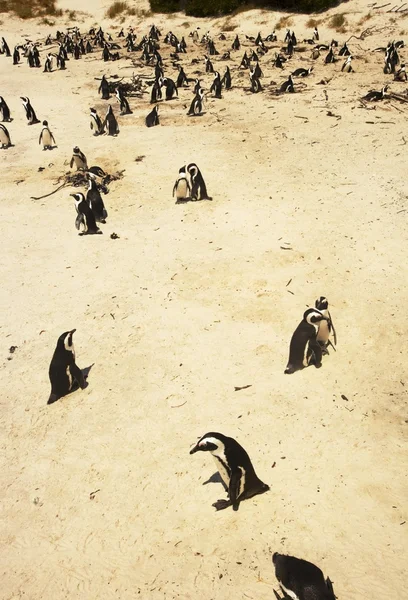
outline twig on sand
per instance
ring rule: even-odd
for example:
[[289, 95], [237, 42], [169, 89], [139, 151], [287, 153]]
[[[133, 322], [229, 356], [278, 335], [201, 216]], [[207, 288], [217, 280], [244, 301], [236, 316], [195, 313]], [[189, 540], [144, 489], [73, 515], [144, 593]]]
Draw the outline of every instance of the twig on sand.
[[57, 188], [53, 191], [47, 194], [43, 195], [39, 197], [31, 197], [31, 199], [38, 200], [48, 197], [54, 194], [64, 187], [68, 185], [68, 182], [65, 182], [62, 184]]
[[184, 406], [187, 402], [186, 400], [185, 402], [179, 405], [174, 405], [170, 407], [172, 408], [178, 408]]

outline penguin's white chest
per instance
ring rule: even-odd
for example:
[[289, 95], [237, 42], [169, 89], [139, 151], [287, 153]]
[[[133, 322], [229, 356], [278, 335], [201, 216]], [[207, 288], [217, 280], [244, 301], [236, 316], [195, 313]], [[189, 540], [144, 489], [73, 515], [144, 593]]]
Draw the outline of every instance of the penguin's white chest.
[[74, 162], [76, 166], [77, 170], [84, 168], [85, 163], [82, 159], [81, 157], [74, 155]]
[[319, 325], [319, 327], [317, 337], [317, 341], [327, 342], [329, 339], [330, 334], [329, 325], [328, 321], [321, 321]]
[[8, 137], [3, 129], [0, 128], [0, 144], [5, 145], [7, 145], [9, 142]]
[[188, 188], [187, 179], [183, 178], [178, 181], [177, 185], [176, 194], [177, 199], [183, 199], [187, 198], [189, 193]]
[[44, 129], [42, 133], [42, 140], [43, 146], [51, 146], [52, 144], [51, 131], [50, 133], [49, 129]]

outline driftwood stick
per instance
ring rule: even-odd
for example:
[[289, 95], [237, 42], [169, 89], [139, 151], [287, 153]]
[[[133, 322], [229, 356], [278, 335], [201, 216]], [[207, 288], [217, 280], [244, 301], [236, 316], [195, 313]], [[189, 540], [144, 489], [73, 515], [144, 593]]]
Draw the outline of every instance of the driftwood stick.
[[65, 182], [53, 191], [49, 193], [39, 197], [31, 197], [31, 199], [38, 200], [48, 197], [54, 194], [64, 187], [68, 185], [68, 184], [69, 183]]

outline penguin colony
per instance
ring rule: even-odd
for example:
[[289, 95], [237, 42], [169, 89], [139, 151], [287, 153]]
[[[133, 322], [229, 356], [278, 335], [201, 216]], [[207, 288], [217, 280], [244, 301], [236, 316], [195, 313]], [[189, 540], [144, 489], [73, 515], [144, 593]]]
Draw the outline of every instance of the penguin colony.
[[[99, 27], [82, 35], [77, 27], [70, 28], [68, 33], [57, 32], [55, 38], [49, 35], [42, 46], [58, 45], [58, 52], [46, 52], [43, 72], [49, 74], [55, 69], [65, 70], [69, 60], [78, 60], [91, 53], [101, 52], [101, 59], [105, 62], [120, 60], [122, 52], [138, 55], [142, 63], [152, 68], [153, 80], [148, 83], [152, 109], [145, 118], [145, 126], [150, 127], [160, 125], [159, 103], [183, 99], [193, 92], [186, 117], [204, 116], [206, 96], [223, 101], [223, 92], [232, 89], [234, 73], [228, 65], [221, 71], [222, 61], [228, 61], [233, 53], [241, 52], [242, 43], [246, 46], [239, 68], [248, 71], [248, 84], [244, 91], [255, 94], [266, 91], [267, 85], [260, 83], [264, 76], [260, 62], [270, 52], [274, 69], [287, 69], [299, 43], [294, 31], [288, 29], [281, 45], [274, 31], [263, 38], [259, 32], [257, 38], [246, 36], [244, 43], [236, 34], [230, 42], [222, 32], [215, 41], [208, 32], [201, 36], [198, 28], [190, 34], [190, 43], [203, 48], [202, 62], [205, 72], [204, 88], [201, 79], [187, 76], [188, 62], [182, 63], [188, 52], [188, 44], [170, 31], [164, 36], [162, 44], [169, 46], [173, 66], [179, 73], [172, 79], [166, 72], [160, 49], [161, 33], [155, 25], [140, 40], [132, 28], [120, 31], [116, 41]], [[217, 511], [230, 507], [237, 512], [242, 501], [270, 491], [269, 485], [259, 479], [246, 451], [236, 440], [221, 433], [208, 432], [191, 447], [190, 454], [207, 451], [213, 456], [228, 497], [213, 503]], [[326, 297], [320, 297], [305, 312], [291, 339], [286, 374], [292, 374], [312, 365], [319, 369], [322, 365], [322, 357], [329, 354], [329, 347], [335, 348], [337, 337]], [[272, 560], [283, 597], [301, 600], [335, 600], [333, 585], [318, 567], [307, 561], [275, 552]], [[77, 214], [75, 225], [81, 235], [102, 234], [97, 223], [105, 224], [108, 215], [100, 191], [106, 191], [107, 174], [98, 166], [89, 167], [85, 154], [75, 144], [69, 167], [83, 172], [88, 183], [86, 193], [72, 193]], [[346, 42], [341, 45], [334, 39], [328, 44], [322, 44], [316, 27], [311, 36], [302, 41], [311, 47], [310, 60], [316, 64], [293, 69], [275, 91], [282, 94], [300, 92], [297, 80], [312, 77], [321, 66], [342, 60], [341, 72], [348, 74], [355, 72], [353, 56]], [[88, 385], [85, 376], [76, 363], [73, 339], [75, 329], [60, 334], [49, 368], [51, 387], [49, 405], [79, 388], [83, 389]], [[203, 174], [194, 162], [180, 167], [173, 189], [176, 202], [210, 200]], [[394, 41], [372, 51], [384, 53], [384, 76], [392, 75], [395, 82], [407, 82], [407, 73], [399, 55], [404, 45], [403, 41]], [[3, 36], [0, 46], [0, 53], [12, 59], [12, 65], [18, 65], [25, 59], [29, 68], [41, 68], [40, 43], [29, 41], [15, 47], [12, 54]], [[102, 120], [94, 107], [90, 108], [90, 129], [94, 136], [117, 136], [121, 131], [111, 103]], [[117, 99], [120, 118], [133, 114], [124, 86], [110, 83], [104, 74], [97, 90], [103, 100]], [[0, 95], [0, 145], [3, 150], [12, 146], [10, 134], [5, 124], [13, 121], [7, 101]], [[39, 140], [45, 150], [56, 148], [56, 142], [47, 120], [43, 120]], [[29, 98], [22, 95], [21, 99], [28, 125], [40, 124]], [[381, 90], [370, 90], [362, 99], [368, 102], [377, 102], [385, 99], [389, 86], [387, 82]], [[216, 46], [225, 42], [229, 46], [221, 56]], [[274, 591], [277, 600], [282, 597]]]

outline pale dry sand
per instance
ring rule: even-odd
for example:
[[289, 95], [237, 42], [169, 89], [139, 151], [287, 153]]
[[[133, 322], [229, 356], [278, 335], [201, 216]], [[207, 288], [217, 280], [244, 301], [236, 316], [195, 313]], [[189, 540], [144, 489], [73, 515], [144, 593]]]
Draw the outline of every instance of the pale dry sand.
[[[137, 73], [126, 60], [105, 65], [97, 53], [48, 75], [0, 56], [1, 92], [15, 117], [8, 126], [15, 147], [1, 153], [1, 378], [3, 386], [1, 420], [2, 453], [1, 598], [38, 600], [132, 598], [271, 599], [276, 585], [270, 554], [277, 550], [315, 561], [332, 579], [339, 600], [405, 598], [407, 557], [406, 344], [407, 214], [406, 210], [407, 106], [390, 101], [363, 109], [358, 98], [393, 78], [382, 74], [382, 55], [367, 52], [391, 39], [408, 39], [408, 18], [380, 10], [364, 26], [356, 24], [369, 11], [364, 1], [352, 1], [328, 13], [319, 27], [322, 41], [347, 38], [367, 27], [387, 28], [361, 41], [351, 40], [357, 73], [342, 75], [339, 63], [325, 67], [322, 56], [302, 93], [276, 98], [268, 90], [256, 96], [245, 92], [249, 73], [233, 74], [234, 89], [219, 100], [208, 99], [205, 116], [192, 120], [186, 116], [192, 90], [181, 90], [179, 100], [161, 105], [162, 126], [148, 130], [144, 125], [150, 99], [131, 100], [133, 115], [119, 118], [120, 136], [94, 138], [89, 128], [89, 106], [105, 109], [106, 103], [98, 98], [96, 76]], [[216, 470], [209, 454], [188, 455], [197, 437], [212, 429], [234, 437], [248, 450], [260, 478], [271, 485], [270, 492], [242, 504], [239, 511], [215, 512], [210, 503], [226, 496], [219, 482], [203, 485]], [[110, 216], [101, 236], [77, 237], [71, 187], [39, 202], [29, 198], [50, 192], [59, 176], [67, 171], [73, 146], [78, 144], [90, 162], [110, 171], [125, 169], [125, 178], [112, 184], [105, 200]], [[306, 306], [321, 294], [328, 297], [339, 340], [337, 353], [324, 358], [323, 367], [284, 376], [290, 338]], [[92, 366], [88, 387], [46, 407], [49, 392], [48, 367], [58, 335], [74, 326], [78, 365]], [[175, 205], [170, 193], [180, 165], [195, 160], [205, 176], [213, 201]], [[227, 19], [203, 20], [161, 16], [125, 19], [141, 36], [153, 21], [163, 30], [185, 35], [198, 24], [216, 37]], [[228, 21], [238, 26], [217, 49], [228, 49], [235, 35], [270, 34], [280, 15], [253, 10]], [[51, 27], [2, 17], [1, 33], [12, 45], [27, 36], [34, 40], [69, 24], [65, 17]], [[38, 145], [39, 125], [28, 128], [19, 96], [29, 95], [40, 120], [47, 118], [59, 148], [43, 153]], [[116, 33], [120, 25], [102, 17], [107, 6], [95, 1], [77, 21], [83, 31], [95, 22]], [[282, 82], [292, 66], [281, 73], [271, 67], [271, 52], [260, 63], [265, 72], [263, 84]], [[347, 12], [347, 32], [339, 34], [327, 27], [328, 17], [335, 12]], [[311, 35], [307, 17], [297, 15], [291, 24], [300, 40]], [[186, 73], [204, 69], [190, 64], [191, 57], [205, 54], [187, 39]], [[309, 52], [297, 55], [292, 67], [310, 64]], [[82, 8], [85, 2], [64, 1], [63, 7]], [[175, 75], [165, 47], [166, 74]], [[391, 91], [403, 92], [407, 85], [391, 82]], [[324, 77], [333, 77], [327, 86], [316, 85]], [[239, 65], [243, 48], [230, 61]], [[250, 385], [249, 389], [234, 393], [234, 386]], [[202, 74], [207, 89], [213, 78]]]

